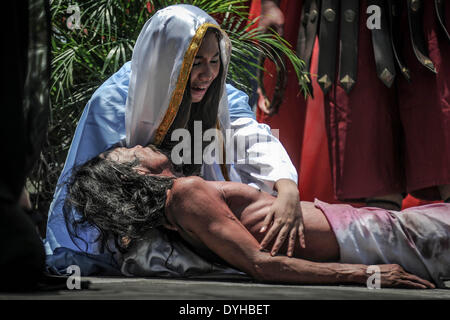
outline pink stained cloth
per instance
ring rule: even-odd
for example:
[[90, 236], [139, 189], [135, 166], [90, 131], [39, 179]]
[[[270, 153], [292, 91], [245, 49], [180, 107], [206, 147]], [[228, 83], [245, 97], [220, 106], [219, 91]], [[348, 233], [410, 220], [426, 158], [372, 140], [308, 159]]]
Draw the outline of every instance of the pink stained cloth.
[[315, 206], [323, 211], [329, 222], [338, 242], [340, 250], [340, 262], [345, 263], [373, 265], [378, 264], [399, 264], [408, 272], [427, 280], [433, 281], [438, 287], [443, 288], [445, 279], [450, 279], [450, 203], [435, 203], [406, 209], [402, 211], [390, 211], [373, 207], [355, 208], [346, 204], [329, 204], [316, 199]]

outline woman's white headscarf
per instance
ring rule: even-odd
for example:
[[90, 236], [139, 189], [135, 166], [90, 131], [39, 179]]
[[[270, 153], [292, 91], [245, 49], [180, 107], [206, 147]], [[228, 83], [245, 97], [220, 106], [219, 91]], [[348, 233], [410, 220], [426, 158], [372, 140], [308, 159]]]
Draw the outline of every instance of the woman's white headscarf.
[[220, 100], [218, 110], [218, 126], [223, 130], [229, 128], [230, 124], [225, 86], [225, 82], [231, 51], [231, 43], [226, 33], [222, 31], [216, 21], [204, 11], [191, 5], [173, 5], [160, 10], [145, 24], [138, 38], [133, 52], [129, 88], [126, 106], [126, 145], [130, 147], [149, 144], [160, 145], [165, 137], [178, 112], [189, 77], [194, 59], [208, 28], [214, 28], [220, 31], [222, 36], [219, 42], [221, 61], [223, 68], [220, 92]]

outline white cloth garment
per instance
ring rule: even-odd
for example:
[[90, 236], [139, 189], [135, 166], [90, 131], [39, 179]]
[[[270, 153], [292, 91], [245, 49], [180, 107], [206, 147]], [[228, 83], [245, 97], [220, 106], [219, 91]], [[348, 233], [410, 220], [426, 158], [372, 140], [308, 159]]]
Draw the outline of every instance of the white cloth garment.
[[316, 200], [315, 204], [326, 216], [336, 236], [340, 250], [340, 262], [344, 263], [374, 265], [379, 264], [399, 264], [408, 272], [435, 283], [440, 288], [445, 288], [444, 281], [450, 279], [450, 204], [444, 203], [438, 203], [408, 208], [399, 212], [369, 207], [357, 208], [344, 204], [329, 204]]

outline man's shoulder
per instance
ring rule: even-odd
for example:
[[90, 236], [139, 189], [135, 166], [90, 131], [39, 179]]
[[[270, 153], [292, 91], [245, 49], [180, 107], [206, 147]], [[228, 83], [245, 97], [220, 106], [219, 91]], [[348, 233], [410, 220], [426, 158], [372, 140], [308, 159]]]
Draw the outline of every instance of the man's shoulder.
[[207, 181], [200, 177], [196, 176], [190, 176], [176, 179], [172, 187], [171, 192], [173, 198], [179, 201], [183, 201], [187, 199], [191, 201], [195, 199], [202, 201], [206, 198], [212, 199], [216, 197], [222, 197], [222, 192], [223, 182], [213, 181]]
[[185, 177], [177, 178], [174, 182], [172, 189], [173, 192], [187, 192], [191, 191], [191, 192], [197, 188], [203, 187], [204, 186], [206, 182], [203, 178], [196, 176], [188, 176], [190, 177]]

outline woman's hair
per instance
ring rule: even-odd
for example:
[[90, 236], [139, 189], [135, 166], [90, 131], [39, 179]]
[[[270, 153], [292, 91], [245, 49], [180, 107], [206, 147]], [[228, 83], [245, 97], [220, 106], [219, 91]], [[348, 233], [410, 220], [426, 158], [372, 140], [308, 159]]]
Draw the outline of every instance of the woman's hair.
[[[202, 132], [216, 127], [219, 104], [221, 97], [221, 89], [223, 85], [224, 69], [222, 60], [219, 53], [220, 63], [220, 67], [218, 75], [211, 84], [203, 98], [199, 103], [192, 103], [190, 85], [190, 79], [187, 83], [182, 101], [174, 121], [164, 139], [161, 147], [171, 150], [178, 141], [171, 141], [171, 137], [173, 130], [180, 128], [184, 128], [193, 134], [194, 130], [194, 121], [201, 121], [202, 125]], [[191, 152], [191, 164], [183, 164], [182, 167], [183, 174], [186, 176], [199, 175], [202, 164], [194, 164], [193, 158], [195, 153]], [[220, 42], [222, 35], [218, 29], [214, 28], [208, 28], [205, 37], [207, 33], [212, 32], [216, 35], [217, 41]], [[210, 142], [202, 142], [202, 152]], [[194, 139], [191, 139], [191, 150], [194, 150]]]
[[[100, 232], [98, 240], [104, 247], [112, 236], [120, 249], [122, 240], [132, 241], [144, 238], [144, 234], [149, 230], [162, 225], [165, 220], [165, 211], [166, 191], [172, 187], [173, 179], [168, 177], [152, 176], [139, 174], [133, 168], [138, 164], [138, 160], [128, 163], [120, 163], [97, 156], [75, 170], [67, 186], [67, 195], [64, 207], [64, 216], [69, 231], [78, 238], [77, 232], [81, 228], [94, 226]], [[74, 209], [79, 216], [75, 218], [73, 210], [68, 209]]]
[[[211, 84], [202, 100], [199, 102], [194, 104], [192, 111], [191, 118], [195, 118], [192, 120], [202, 120], [207, 129], [215, 127], [217, 119], [218, 110], [220, 99], [221, 88], [223, 84], [223, 79], [222, 79], [224, 70], [223, 67], [223, 62], [219, 53], [220, 65], [219, 72], [217, 76]], [[219, 30], [212, 28], [208, 28], [205, 37], [210, 32], [214, 33], [219, 44], [222, 36]]]

